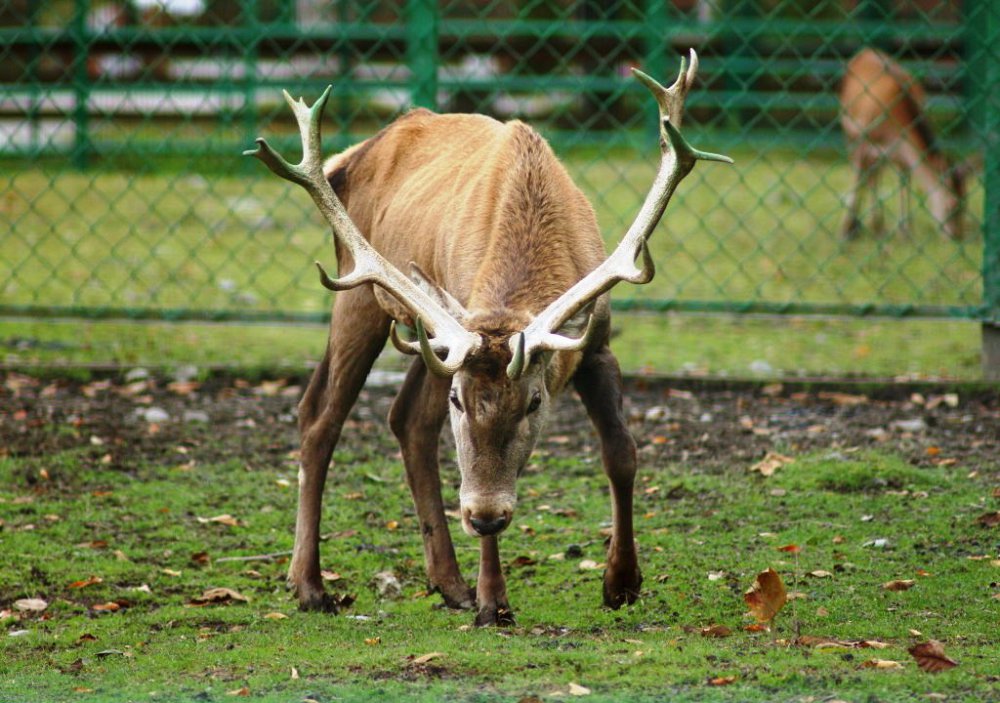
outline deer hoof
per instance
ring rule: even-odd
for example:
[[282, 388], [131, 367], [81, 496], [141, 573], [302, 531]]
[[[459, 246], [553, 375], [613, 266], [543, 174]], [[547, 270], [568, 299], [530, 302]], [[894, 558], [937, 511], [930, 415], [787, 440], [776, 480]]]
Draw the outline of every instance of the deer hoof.
[[475, 590], [466, 586], [462, 585], [457, 587], [448, 589], [439, 589], [447, 608], [459, 610], [472, 610], [475, 606]]
[[494, 626], [501, 627], [510, 627], [516, 624], [512, 611], [507, 604], [491, 604], [479, 608], [475, 620], [475, 626], [480, 627]]
[[338, 599], [325, 592], [322, 586], [316, 587], [299, 586], [289, 581], [289, 586], [298, 600], [299, 610], [307, 612], [323, 612], [335, 614], [338, 612]]
[[625, 605], [631, 605], [639, 599], [642, 580], [641, 575], [637, 569], [631, 576], [625, 578], [615, 577], [607, 570], [604, 575], [603, 600], [605, 606], [616, 610]]
[[299, 610], [307, 612], [320, 612], [334, 614], [339, 613], [338, 600], [330, 595], [324, 592], [317, 598], [299, 598]]

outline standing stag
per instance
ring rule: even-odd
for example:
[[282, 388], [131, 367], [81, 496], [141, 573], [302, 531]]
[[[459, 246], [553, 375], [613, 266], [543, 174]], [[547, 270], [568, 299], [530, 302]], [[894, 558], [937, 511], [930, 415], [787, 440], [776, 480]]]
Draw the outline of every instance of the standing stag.
[[928, 196], [931, 216], [951, 239], [960, 239], [962, 235], [962, 210], [964, 169], [953, 164], [938, 150], [924, 110], [925, 93], [921, 85], [890, 57], [877, 50], [867, 48], [861, 50], [849, 61], [840, 91], [841, 122], [848, 144], [855, 182], [847, 198], [847, 211], [842, 233], [848, 239], [856, 237], [862, 225], [858, 213], [862, 190], [870, 192], [874, 200], [876, 229], [882, 226], [881, 202], [877, 194], [879, 169], [886, 159], [896, 165], [901, 175], [900, 196], [902, 227], [908, 230], [911, 219], [909, 189], [910, 175], [914, 177]]
[[[622, 413], [622, 383], [617, 361], [609, 349], [609, 290], [619, 282], [648, 283], [655, 270], [646, 243], [676, 187], [699, 159], [730, 160], [692, 149], [678, 132], [684, 100], [698, 69], [694, 51], [670, 90], [636, 70], [635, 76], [651, 90], [661, 110], [661, 166], [640, 213], [615, 251], [607, 259], [592, 208], [541, 136], [520, 121], [501, 123], [482, 115], [440, 115], [421, 109], [408, 113], [369, 139], [322, 163], [319, 120], [330, 89], [311, 108], [285, 94], [298, 122], [303, 148], [301, 164], [290, 165], [260, 138], [252, 152], [276, 174], [307, 189], [333, 231], [341, 277], [332, 280], [318, 263], [323, 286], [336, 291], [327, 350], [300, 403], [301, 460], [295, 542], [288, 577], [303, 609], [336, 610], [319, 577], [319, 530], [322, 494], [330, 460], [348, 414], [388, 336], [400, 351], [417, 355], [389, 412], [389, 423], [399, 442], [423, 537], [427, 576], [449, 607], [477, 608], [476, 625], [513, 623], [499, 560], [498, 535], [511, 524], [516, 499], [515, 486], [549, 413], [552, 396], [572, 380], [600, 437], [603, 465], [611, 485], [613, 524], [603, 588], [604, 603], [613, 608], [636, 601], [641, 582], [631, 520], [636, 448]], [[460, 573], [445, 516], [438, 465], [438, 440], [445, 417], [450, 415], [461, 477], [460, 510], [464, 532], [481, 540], [477, 588], [471, 589]], [[403, 340], [396, 328], [397, 321], [416, 329], [416, 341]]]

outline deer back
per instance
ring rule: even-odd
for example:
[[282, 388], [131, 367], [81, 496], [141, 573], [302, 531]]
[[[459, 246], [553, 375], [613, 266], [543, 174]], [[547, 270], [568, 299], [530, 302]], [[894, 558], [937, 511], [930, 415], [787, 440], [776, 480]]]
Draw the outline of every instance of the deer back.
[[[326, 161], [325, 173], [359, 230], [389, 262], [404, 272], [413, 262], [468, 310], [468, 328], [501, 340], [521, 330], [536, 314], [604, 260], [605, 252], [593, 209], [544, 139], [522, 121], [501, 122], [477, 114], [437, 114], [420, 108], [406, 114], [369, 139]], [[379, 301], [394, 318], [412, 324], [407, 309], [383, 293]], [[607, 318], [607, 295], [597, 303], [602, 321]], [[348, 266], [349, 254], [338, 249], [340, 267]]]

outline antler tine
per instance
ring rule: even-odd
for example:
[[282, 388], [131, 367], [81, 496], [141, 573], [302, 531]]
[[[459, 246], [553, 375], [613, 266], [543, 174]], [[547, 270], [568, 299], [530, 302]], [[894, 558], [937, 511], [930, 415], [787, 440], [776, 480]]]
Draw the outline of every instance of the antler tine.
[[[663, 213], [676, 187], [693, 168], [697, 159], [733, 163], [729, 157], [697, 150], [690, 146], [678, 130], [686, 95], [697, 73], [698, 61], [696, 52], [692, 48], [690, 66], [682, 59], [678, 78], [668, 90], [641, 71], [633, 69], [634, 74], [651, 91], [660, 109], [661, 163], [651, 188], [636, 218], [615, 250], [607, 259], [541, 312], [524, 330], [526, 355], [540, 349], [559, 350], [580, 350], [589, 342], [587, 333], [576, 339], [557, 334], [560, 327], [587, 304], [622, 281], [640, 284], [650, 282], [655, 272], [653, 261], [648, 249], [647, 241]], [[512, 363], [508, 368], [508, 374], [515, 378], [523, 370]], [[521, 342], [515, 336], [510, 341], [511, 350], [516, 351]], [[641, 256], [642, 266], [636, 266], [635, 262]]]
[[[307, 191], [329, 224], [335, 239], [349, 251], [355, 263], [351, 272], [337, 279], [331, 278], [317, 261], [321, 283], [330, 290], [341, 291], [366, 283], [377, 284], [406, 306], [417, 320], [417, 328], [423, 337], [419, 344], [398, 341], [412, 351], [419, 351], [430, 369], [440, 375], [451, 375], [460, 368], [465, 359], [481, 342], [479, 336], [468, 331], [446, 309], [377, 252], [356, 227], [324, 174], [321, 141], [321, 117], [332, 89], [330, 85], [311, 107], [301, 99], [294, 101], [286, 91], [282, 91], [297, 120], [304, 154], [299, 164], [293, 166], [279, 154], [262, 137], [256, 140], [257, 147], [243, 153], [260, 159], [274, 174], [299, 185]], [[445, 350], [446, 360], [439, 359], [434, 350]], [[435, 336], [433, 342], [427, 339], [427, 329]]]

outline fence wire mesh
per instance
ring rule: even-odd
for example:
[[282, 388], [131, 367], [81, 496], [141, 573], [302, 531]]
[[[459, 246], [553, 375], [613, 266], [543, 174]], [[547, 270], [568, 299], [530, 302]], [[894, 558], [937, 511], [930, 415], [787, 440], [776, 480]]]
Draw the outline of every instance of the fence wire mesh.
[[[702, 56], [699, 84], [690, 95], [684, 129], [694, 145], [731, 154], [736, 167], [702, 166], [685, 182], [651, 242], [659, 273], [650, 286], [615, 290], [615, 307], [666, 310], [949, 317], [996, 321], [1000, 316], [1000, 262], [997, 152], [1000, 21], [995, 3], [904, 0], [443, 1], [345, 2], [254, 0], [1, 0], [0, 5], [0, 242], [0, 314], [39, 317], [274, 320], [323, 318], [330, 302], [311, 271], [312, 260], [333, 261], [330, 239], [307, 197], [240, 154], [259, 134], [293, 154], [298, 140], [279, 90], [313, 99], [333, 83], [324, 132], [331, 153], [367, 137], [413, 105], [528, 120], [548, 138], [594, 206], [609, 245], [625, 231], [651, 181], [657, 157], [655, 107], [627, 71], [631, 65], [669, 81], [688, 46]], [[944, 161], [925, 148], [919, 154], [939, 179], [930, 186], [916, 169], [897, 170], [884, 155], [865, 165], [865, 172], [883, 166], [881, 179], [863, 182], [859, 229], [844, 237], [847, 197], [855, 178], [845, 145], [838, 92], [849, 58], [865, 46], [879, 49], [923, 88], [921, 135], [931, 130], [946, 163], [965, 167], [963, 237], [951, 238], [931, 204], [934, 189], [946, 189]]]

